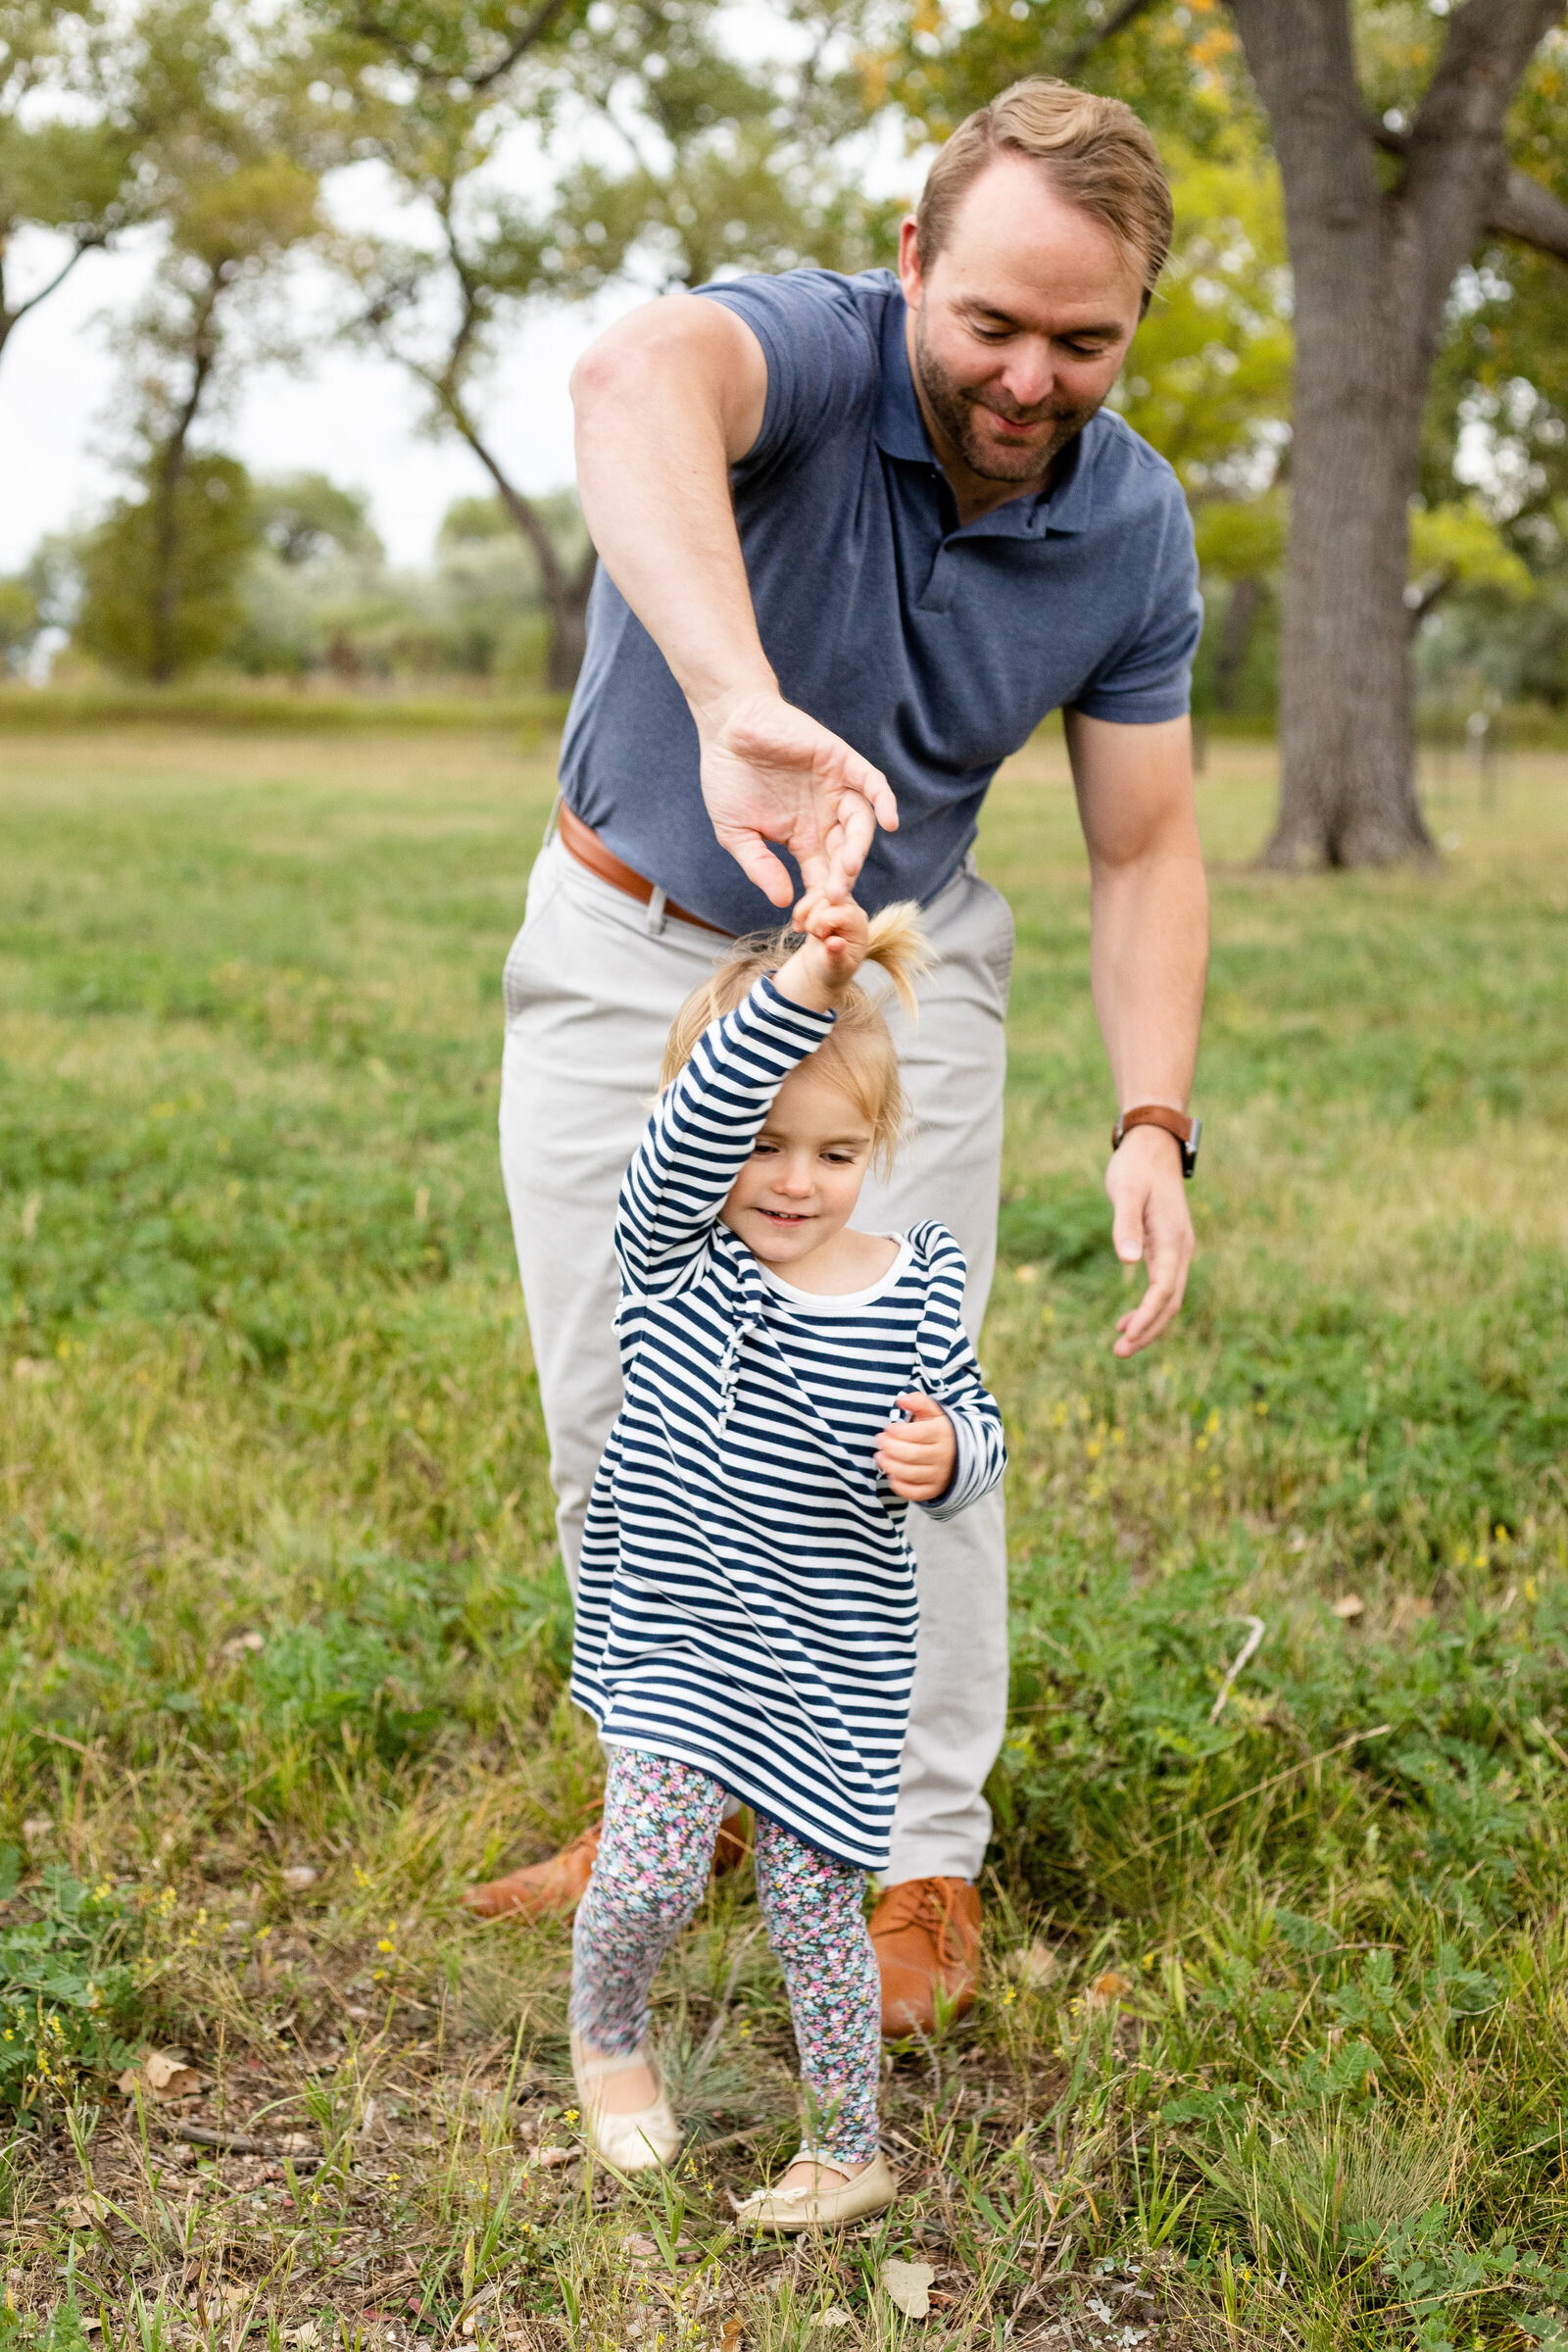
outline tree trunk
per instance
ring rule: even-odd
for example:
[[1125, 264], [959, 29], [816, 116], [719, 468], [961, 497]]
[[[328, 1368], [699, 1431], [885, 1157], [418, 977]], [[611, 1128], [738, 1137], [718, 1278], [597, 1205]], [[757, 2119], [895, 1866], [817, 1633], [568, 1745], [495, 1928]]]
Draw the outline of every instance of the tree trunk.
[[587, 608], [597, 566], [597, 554], [591, 543], [576, 572], [564, 582], [564, 592], [551, 601], [551, 632], [547, 663], [547, 683], [550, 691], [569, 694], [575, 687], [586, 651]]
[[1214, 665], [1214, 700], [1217, 710], [1229, 713], [1234, 708], [1240, 679], [1250, 646], [1254, 627], [1266, 595], [1265, 583], [1257, 574], [1248, 574], [1234, 581], [1219, 637]]
[[1398, 264], [1375, 235], [1352, 294], [1341, 231], [1319, 240], [1308, 230], [1298, 241], [1296, 313], [1297, 358], [1292, 453], [1292, 521], [1284, 591], [1280, 700], [1281, 804], [1265, 861], [1281, 867], [1381, 863], [1434, 854], [1415, 795], [1406, 586], [1409, 502], [1416, 487], [1425, 370], [1395, 284]]
[[[1280, 868], [1375, 863], [1435, 855], [1416, 800], [1405, 591], [1409, 502], [1416, 486], [1422, 411], [1449, 286], [1510, 184], [1501, 132], [1512, 91], [1562, 0], [1470, 0], [1450, 18], [1445, 51], [1409, 133], [1390, 134], [1365, 113], [1356, 76], [1348, 0], [1229, 0], [1249, 64], [1268, 115], [1283, 180], [1295, 289], [1292, 522], [1284, 594], [1280, 729], [1282, 779], [1279, 818], [1264, 859]], [[1399, 155], [1395, 185], [1381, 186], [1376, 150], [1393, 145]]]
[[547, 657], [547, 687], [550, 692], [570, 693], [575, 686], [585, 654], [587, 606], [597, 567], [597, 555], [591, 543], [575, 574], [567, 571], [533, 502], [515, 488], [463, 408], [447, 397], [446, 414], [492, 478], [505, 509], [535, 553], [551, 623]]
[[192, 351], [192, 376], [185, 401], [176, 412], [161, 455], [154, 491], [155, 516], [153, 574], [151, 582], [151, 655], [148, 674], [155, 685], [171, 683], [178, 669], [175, 624], [179, 592], [179, 531], [178, 499], [185, 471], [188, 443], [215, 363], [217, 347], [211, 333], [212, 303], [200, 317]]

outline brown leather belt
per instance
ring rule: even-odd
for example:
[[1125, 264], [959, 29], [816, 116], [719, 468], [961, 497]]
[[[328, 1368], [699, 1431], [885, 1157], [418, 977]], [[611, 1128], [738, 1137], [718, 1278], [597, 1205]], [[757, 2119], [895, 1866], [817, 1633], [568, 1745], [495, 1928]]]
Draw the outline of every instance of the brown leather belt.
[[[564, 847], [578, 861], [599, 878], [646, 906], [653, 901], [655, 886], [621, 860], [604, 845], [597, 834], [563, 802], [557, 810], [557, 828]], [[663, 910], [670, 917], [725, 938], [734, 936], [689, 911], [666, 896]]]

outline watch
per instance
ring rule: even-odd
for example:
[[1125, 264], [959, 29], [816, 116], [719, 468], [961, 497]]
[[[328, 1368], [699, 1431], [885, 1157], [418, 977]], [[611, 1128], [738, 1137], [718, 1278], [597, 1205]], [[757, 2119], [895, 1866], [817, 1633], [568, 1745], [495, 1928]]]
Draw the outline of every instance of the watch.
[[1181, 1151], [1182, 1170], [1185, 1179], [1192, 1179], [1196, 1172], [1202, 1121], [1161, 1104], [1147, 1104], [1129, 1108], [1120, 1114], [1111, 1133], [1111, 1148], [1113, 1152], [1119, 1147], [1129, 1129], [1142, 1125], [1155, 1126], [1171, 1134], [1178, 1142]]

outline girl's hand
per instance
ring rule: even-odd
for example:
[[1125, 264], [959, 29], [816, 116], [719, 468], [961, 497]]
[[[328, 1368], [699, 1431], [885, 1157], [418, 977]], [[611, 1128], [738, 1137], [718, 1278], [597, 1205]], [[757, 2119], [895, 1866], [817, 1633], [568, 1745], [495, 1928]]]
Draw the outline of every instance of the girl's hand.
[[804, 943], [774, 976], [774, 983], [788, 999], [813, 1010], [829, 1010], [855, 978], [866, 954], [869, 921], [863, 909], [848, 894], [815, 888], [806, 893], [796, 906], [793, 919], [796, 929], [806, 935]]
[[896, 1398], [896, 1403], [911, 1416], [907, 1422], [890, 1424], [879, 1441], [875, 1461], [897, 1495], [912, 1502], [936, 1501], [952, 1484], [956, 1458], [956, 1438], [951, 1419], [935, 1400], [922, 1393], [911, 1393]]

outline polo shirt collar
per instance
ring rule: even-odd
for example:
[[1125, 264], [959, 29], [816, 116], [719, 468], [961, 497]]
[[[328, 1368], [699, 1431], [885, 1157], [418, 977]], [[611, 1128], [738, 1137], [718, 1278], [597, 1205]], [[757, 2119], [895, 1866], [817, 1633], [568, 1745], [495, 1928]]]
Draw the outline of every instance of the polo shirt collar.
[[[937, 464], [912, 382], [905, 330], [906, 307], [898, 291], [886, 306], [883, 318], [880, 384], [874, 433], [878, 446], [892, 458], [930, 466]], [[1076, 437], [1067, 454], [1065, 468], [1051, 493], [1011, 501], [964, 528], [966, 536], [1037, 537], [1044, 532], [1077, 534], [1089, 528], [1092, 510], [1092, 465], [1085, 460], [1085, 440], [1098, 428], [1098, 416]]]

